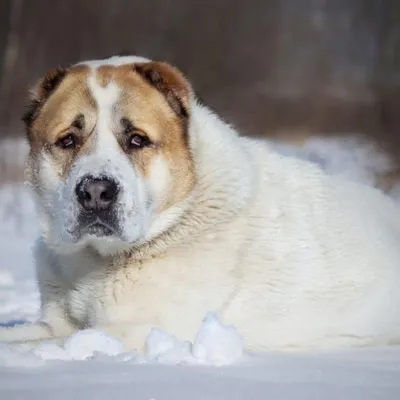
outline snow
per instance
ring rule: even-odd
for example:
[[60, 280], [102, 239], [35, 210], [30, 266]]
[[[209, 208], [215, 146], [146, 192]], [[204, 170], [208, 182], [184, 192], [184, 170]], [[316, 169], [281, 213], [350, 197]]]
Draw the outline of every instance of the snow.
[[[56, 398], [60, 400], [113, 399], [165, 400], [260, 399], [288, 400], [297, 399], [346, 399], [359, 400], [382, 399], [389, 400], [400, 399], [400, 347], [360, 349], [303, 354], [285, 353], [246, 354], [243, 350], [242, 338], [233, 326], [223, 326], [211, 309], [191, 342], [181, 342], [167, 332], [153, 329], [147, 339], [147, 352], [143, 357], [134, 352], [125, 353], [120, 342], [100, 331], [89, 329], [71, 335], [63, 345], [50, 340], [25, 353], [14, 351], [4, 343], [0, 343], [0, 399], [28, 399], [32, 400]], [[0, 325], [8, 326], [37, 319], [39, 314], [39, 297], [35, 281], [31, 249], [37, 230], [34, 208], [28, 190], [22, 185], [13, 184], [0, 187], [0, 308]], [[345, 163], [342, 157], [342, 162], [353, 176], [368, 179], [369, 175], [368, 167], [363, 164], [359, 171]], [[308, 158], [311, 154], [303, 149], [301, 156]], [[372, 168], [383, 168], [380, 163]], [[317, 162], [323, 162], [317, 157]]]
[[234, 363], [242, 358], [244, 350], [243, 347], [244, 346], [243, 339], [233, 326], [225, 326], [220, 323], [216, 314], [210, 312], [204, 319], [201, 327], [197, 335], [193, 348], [193, 356], [198, 360], [205, 364], [220, 365], [228, 365]]
[[8, 365], [16, 355], [21, 360], [26, 354], [30, 360], [33, 355], [44, 360], [85, 360], [99, 358], [106, 358], [133, 363], [159, 363], [172, 365], [187, 364], [198, 364], [214, 366], [230, 365], [241, 360], [244, 355], [243, 340], [234, 327], [222, 325], [219, 321], [217, 315], [210, 312], [203, 320], [194, 343], [178, 341], [176, 337], [159, 329], [153, 328], [150, 332], [146, 340], [147, 347], [145, 355], [140, 355], [135, 352], [126, 353], [122, 342], [99, 330], [93, 329], [87, 329], [79, 331], [66, 338], [62, 345], [57, 344], [55, 340], [49, 340], [42, 343], [32, 350], [24, 353], [13, 351], [7, 346], [3, 345], [4, 353], [0, 365]]
[[199, 364], [213, 366], [231, 365], [241, 361], [244, 357], [243, 339], [233, 326], [226, 326], [220, 323], [218, 316], [214, 313], [210, 312], [204, 319], [193, 343], [187, 342], [180, 342], [172, 335], [155, 328], [151, 331], [147, 338], [147, 360], [151, 362], [155, 361], [159, 363], [176, 365], [181, 364]]
[[122, 342], [114, 338], [109, 336], [102, 332], [94, 329], [85, 329], [74, 334], [67, 338], [66, 339], [62, 347], [51, 341], [40, 345], [33, 351], [35, 355], [45, 360], [86, 360], [93, 357], [98, 353], [107, 355], [108, 356], [116, 356], [122, 354], [124, 350]]
[[378, 148], [371, 143], [364, 140], [356, 135], [348, 135], [350, 136], [328, 138], [312, 137], [305, 141], [303, 145], [293, 146], [277, 141], [270, 141], [271, 146], [282, 154], [308, 160], [319, 165], [326, 171], [331, 174], [335, 174], [346, 175], [347, 177], [356, 181], [375, 186], [376, 182], [376, 176], [392, 170], [393, 166], [388, 157]]
[[153, 328], [147, 338], [146, 342], [148, 359], [165, 364], [170, 364], [189, 363], [193, 360], [192, 353], [192, 344], [189, 342], [179, 342], [176, 337], [156, 328]]

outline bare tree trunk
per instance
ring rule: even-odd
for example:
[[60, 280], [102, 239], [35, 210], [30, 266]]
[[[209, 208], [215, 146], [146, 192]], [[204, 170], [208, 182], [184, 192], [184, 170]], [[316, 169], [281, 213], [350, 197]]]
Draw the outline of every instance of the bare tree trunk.
[[11, 4], [12, 0], [5, 0], [0, 3], [0, 80], [1, 82], [3, 71], [4, 59], [5, 55], [5, 51], [7, 44], [8, 34], [10, 27], [10, 12]]
[[[8, 8], [4, 11], [9, 12], [3, 16], [4, 18], [8, 17], [6, 25], [8, 29], [5, 36], [4, 45], [2, 53], [2, 67], [0, 77], [0, 104], [4, 105], [8, 104], [11, 96], [13, 77], [13, 73], [18, 57], [18, 53], [20, 44], [19, 40], [20, 20], [23, 4], [23, 0], [13, 0], [8, 2]], [[5, 125], [9, 125], [11, 121], [8, 120], [6, 113], [6, 107], [2, 107], [0, 114], [0, 120], [5, 121]]]

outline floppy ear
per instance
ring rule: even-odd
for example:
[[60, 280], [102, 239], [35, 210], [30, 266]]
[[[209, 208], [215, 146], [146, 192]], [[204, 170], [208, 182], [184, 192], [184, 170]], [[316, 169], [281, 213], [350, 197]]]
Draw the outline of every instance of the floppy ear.
[[43, 78], [42, 77], [31, 91], [31, 97], [26, 107], [25, 113], [24, 113], [22, 118], [27, 128], [31, 128], [30, 127], [36, 118], [40, 109], [52, 93], [62, 81], [67, 73], [67, 69], [62, 68], [51, 69]]
[[163, 62], [146, 62], [144, 63], [134, 63], [134, 69], [140, 76], [161, 93], [163, 94], [169, 105], [176, 114], [180, 117], [186, 119], [190, 116], [190, 99], [192, 91], [191, 85], [180, 71], [167, 63]]

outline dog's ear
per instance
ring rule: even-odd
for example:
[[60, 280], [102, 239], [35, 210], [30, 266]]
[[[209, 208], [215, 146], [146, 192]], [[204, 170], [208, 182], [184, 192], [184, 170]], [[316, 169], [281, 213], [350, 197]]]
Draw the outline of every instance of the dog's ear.
[[31, 91], [31, 95], [22, 118], [27, 128], [29, 129], [36, 118], [38, 114], [40, 109], [47, 100], [51, 94], [58, 86], [67, 74], [67, 70], [63, 68], [57, 68], [49, 71], [44, 77], [40, 79]]
[[169, 105], [176, 114], [183, 119], [187, 119], [190, 114], [190, 101], [192, 90], [191, 85], [179, 70], [167, 63], [163, 62], [147, 62], [143, 63], [134, 63], [134, 69], [140, 76], [161, 93], [162, 93]]

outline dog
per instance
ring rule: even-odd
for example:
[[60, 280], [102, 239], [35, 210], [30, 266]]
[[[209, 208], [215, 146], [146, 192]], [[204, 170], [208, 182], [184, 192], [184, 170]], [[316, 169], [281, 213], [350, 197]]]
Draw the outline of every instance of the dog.
[[194, 89], [181, 71], [168, 63], [132, 56], [83, 62], [50, 71], [36, 84], [24, 117], [30, 149], [27, 165], [27, 178], [34, 192], [42, 231], [34, 249], [41, 300], [41, 317], [37, 323], [0, 329], [0, 340], [27, 345], [55, 338], [59, 341], [81, 329], [96, 328], [120, 339], [127, 350], [145, 351], [146, 336], [153, 327], [160, 328], [183, 340], [192, 340], [206, 312], [215, 311], [223, 323], [234, 325], [243, 337], [246, 351], [309, 350], [396, 344], [400, 337], [400, 215], [398, 205], [379, 189], [327, 172], [318, 164], [278, 152], [266, 141], [244, 137], [196, 98]]

